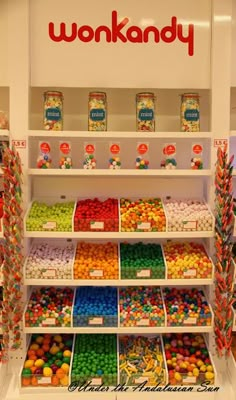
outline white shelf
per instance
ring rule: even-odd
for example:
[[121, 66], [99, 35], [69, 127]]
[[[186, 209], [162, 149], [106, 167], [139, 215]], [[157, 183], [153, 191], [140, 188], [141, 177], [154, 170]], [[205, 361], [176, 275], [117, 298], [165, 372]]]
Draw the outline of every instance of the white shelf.
[[9, 139], [9, 130], [5, 129], [0, 129], [0, 137], [8, 137]]
[[140, 279], [106, 280], [91, 280], [65, 279], [24, 279], [24, 284], [31, 286], [70, 286], [74, 287], [87, 286], [117, 286], [121, 287], [132, 286], [196, 286], [213, 285], [213, 279]]
[[232, 137], [236, 137], [236, 130], [231, 130], [230, 133], [231, 138]]
[[118, 170], [102, 169], [87, 170], [81, 169], [47, 169], [39, 169], [33, 168], [28, 170], [28, 175], [39, 176], [85, 176], [89, 177], [100, 176], [113, 176], [117, 177], [122, 176], [131, 176], [135, 177], [146, 176], [150, 177], [154, 176], [169, 177], [176, 177], [181, 176], [194, 178], [206, 176], [211, 176], [212, 174], [210, 169], [201, 170], [181, 169], [172, 170], [158, 169], [141, 170], [131, 169], [123, 169]]
[[61, 138], [65, 139], [66, 137], [75, 138], [128, 138], [132, 138], [139, 139], [143, 138], [147, 139], [151, 138], [160, 139], [173, 138], [178, 139], [209, 139], [213, 136], [211, 132], [149, 132], [134, 132], [112, 131], [103, 132], [95, 131], [58, 131], [36, 130], [28, 130], [28, 136], [31, 137]]
[[143, 334], [174, 333], [191, 333], [189, 332], [198, 333], [208, 333], [213, 332], [213, 326], [194, 326], [172, 327], [168, 327], [163, 327], [117, 327], [71, 327], [24, 327], [23, 329], [24, 333], [30, 334], [37, 333], [61, 333], [83, 333], [92, 334], [90, 333], [123, 334]]
[[79, 240], [88, 239], [136, 239], [140, 240], [153, 239], [172, 239], [176, 238], [178, 239], [183, 238], [187, 239], [196, 238], [214, 238], [214, 231], [199, 231], [191, 232], [187, 231], [183, 232], [58, 232], [36, 231], [24, 231], [24, 238], [50, 238], [73, 239], [81, 239]]

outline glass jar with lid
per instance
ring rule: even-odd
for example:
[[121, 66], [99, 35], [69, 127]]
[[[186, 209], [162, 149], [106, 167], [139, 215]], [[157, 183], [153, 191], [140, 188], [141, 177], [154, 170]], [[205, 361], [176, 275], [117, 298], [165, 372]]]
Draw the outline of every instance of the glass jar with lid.
[[185, 93], [181, 95], [181, 131], [186, 132], [199, 132], [200, 130], [200, 107], [199, 94], [197, 93]]
[[53, 130], [58, 131], [63, 130], [63, 96], [62, 92], [56, 91], [48, 91], [44, 93], [44, 129], [49, 130]]
[[107, 100], [106, 93], [104, 92], [91, 92], [89, 93], [88, 114], [88, 130], [91, 131], [106, 131], [107, 129]]
[[155, 130], [155, 97], [154, 93], [144, 92], [142, 93], [138, 93], [136, 96], [136, 127], [137, 131], [145, 131], [154, 132]]

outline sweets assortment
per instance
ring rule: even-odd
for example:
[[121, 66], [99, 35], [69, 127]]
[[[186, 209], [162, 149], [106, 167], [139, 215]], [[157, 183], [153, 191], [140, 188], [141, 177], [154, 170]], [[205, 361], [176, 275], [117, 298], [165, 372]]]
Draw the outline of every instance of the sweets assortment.
[[199, 334], [189, 334], [169, 334], [163, 335], [165, 354], [167, 362], [169, 381], [170, 385], [201, 385], [201, 383], [208, 381], [213, 386], [215, 379], [215, 371], [203, 336]]
[[151, 132], [155, 131], [155, 98], [154, 93], [151, 93], [145, 92], [143, 93], [138, 93], [136, 96], [136, 121], [137, 131], [147, 131]]
[[75, 259], [74, 264], [74, 278], [77, 279], [119, 279], [118, 244], [116, 243], [94, 243], [80, 242], [77, 246]]
[[206, 279], [212, 278], [213, 270], [213, 266], [210, 258], [208, 257], [204, 247], [202, 244], [190, 242], [184, 243], [168, 242], [163, 246], [167, 267], [167, 275], [168, 279]]
[[72, 232], [72, 219], [74, 208], [74, 202], [56, 203], [52, 205], [47, 204], [42, 202], [35, 201], [33, 202], [26, 220], [26, 231], [59, 231]]
[[163, 257], [161, 245], [153, 243], [147, 244], [140, 242], [135, 244], [125, 243], [121, 243], [120, 248], [121, 279], [145, 279], [149, 278], [154, 279], [165, 279], [165, 263]]
[[73, 243], [65, 245], [52, 245], [49, 243], [43, 242], [45, 243], [33, 244], [33, 245], [27, 258], [25, 266], [25, 277], [28, 279], [72, 279], [72, 273], [73, 263], [75, 251], [75, 247]]
[[89, 93], [88, 114], [88, 130], [91, 131], [106, 131], [107, 129], [107, 104], [106, 93], [102, 92], [91, 92]]
[[71, 317], [73, 300], [74, 294], [74, 290], [69, 288], [60, 288], [52, 287], [48, 288], [44, 286], [43, 288], [35, 289], [32, 292], [28, 303], [25, 310], [24, 317], [25, 327], [71, 327]]
[[49, 91], [44, 93], [44, 129], [49, 130], [54, 130], [56, 131], [63, 130], [63, 95], [61, 92], [55, 91]]
[[68, 386], [70, 382], [69, 375], [72, 353], [73, 335], [59, 334], [54, 335], [46, 334], [39, 335], [33, 335], [27, 352], [27, 356], [21, 373], [21, 383], [23, 387], [34, 386], [34, 387], [41, 386]]
[[120, 383], [125, 385], [132, 386], [145, 382], [147, 386], [163, 385], [166, 383], [167, 373], [164, 362], [161, 341], [159, 336], [154, 337], [136, 336], [119, 336], [119, 361]]
[[117, 365], [117, 340], [116, 335], [108, 334], [94, 334], [88, 335], [84, 334], [76, 335], [72, 365], [71, 382], [78, 382], [80, 386], [86, 382], [91, 381], [91, 385], [100, 386], [102, 383], [105, 386], [116, 386], [118, 382], [117, 381], [118, 370]]
[[167, 199], [164, 203], [167, 217], [168, 221], [168, 231], [213, 231], [213, 217], [210, 211], [204, 201], [198, 200], [185, 200], [171, 199]]
[[103, 201], [97, 198], [91, 199], [79, 200], [75, 211], [74, 222], [74, 231], [82, 231], [105, 232], [115, 232], [119, 231], [119, 223], [118, 200], [116, 199], [109, 198]]
[[160, 288], [156, 287], [129, 287], [125, 288], [121, 288], [119, 292], [120, 321], [120, 327], [130, 327], [135, 326], [140, 327], [144, 326], [146, 327], [165, 326], [165, 315], [162, 297], [161, 293]]
[[202, 290], [197, 289], [193, 288], [188, 289], [174, 288], [165, 288], [163, 291], [164, 299], [167, 315], [167, 326], [212, 326], [213, 323], [212, 318], [213, 318], [211, 310], [208, 303]]
[[121, 228], [121, 232], [161, 232], [166, 230], [166, 219], [164, 210], [162, 202], [160, 198], [146, 199], [138, 199], [134, 200], [122, 198], [120, 202]]
[[200, 130], [200, 114], [199, 95], [196, 93], [184, 93], [181, 97], [181, 131], [188, 132], [199, 132]]

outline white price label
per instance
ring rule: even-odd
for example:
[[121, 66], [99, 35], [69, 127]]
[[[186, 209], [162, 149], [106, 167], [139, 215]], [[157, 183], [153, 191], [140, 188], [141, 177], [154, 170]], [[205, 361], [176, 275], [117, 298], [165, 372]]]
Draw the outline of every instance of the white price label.
[[92, 277], [103, 277], [103, 270], [90, 270], [89, 275]]
[[100, 386], [102, 383], [102, 378], [92, 378], [91, 383], [91, 385], [98, 386]]
[[43, 224], [42, 228], [45, 229], [55, 229], [57, 225], [57, 223], [53, 221], [49, 221], [47, 222], [44, 224]]
[[46, 325], [56, 325], [56, 319], [54, 318], [47, 318], [41, 322], [43, 323], [41, 324]]
[[183, 321], [185, 325], [190, 324], [195, 325], [197, 321], [197, 318], [195, 317], [190, 317], [188, 318]]
[[187, 376], [189, 377], [183, 378], [183, 383], [196, 383], [196, 377], [192, 376]]
[[219, 148], [219, 147], [223, 149], [224, 149], [225, 146], [228, 146], [228, 140], [226, 139], [214, 139], [214, 146], [215, 148]]
[[197, 221], [184, 220], [182, 221], [183, 227], [183, 229], [186, 230], [197, 230]]
[[103, 325], [103, 317], [92, 317], [94, 318], [90, 318], [89, 321], [89, 325]]
[[149, 326], [150, 324], [150, 323], [149, 319], [145, 318], [143, 318], [138, 321], [137, 322], [137, 326]]
[[25, 150], [26, 146], [26, 140], [12, 140], [12, 144], [15, 148], [19, 148], [23, 149], [24, 148]]
[[139, 278], [141, 278], [148, 277], [146, 278], [150, 277], [151, 273], [150, 269], [145, 269], [137, 271], [136, 277]]
[[151, 224], [148, 222], [141, 222], [137, 224], [137, 229], [142, 229], [147, 230], [145, 229], [150, 229]]
[[100, 230], [104, 229], [104, 222], [94, 222], [94, 221], [90, 223], [90, 228], [93, 229], [102, 229]]
[[47, 269], [49, 270], [45, 271], [42, 273], [43, 277], [48, 278], [55, 278], [56, 276], [56, 270], [54, 269]]
[[147, 381], [149, 379], [146, 377], [138, 377], [140, 378], [136, 378], [134, 382], [136, 384], [141, 384]]
[[183, 275], [186, 277], [196, 276], [196, 271], [197, 273], [196, 269], [190, 269], [188, 270], [183, 272]]
[[51, 377], [39, 377], [38, 380], [38, 384], [51, 384]]

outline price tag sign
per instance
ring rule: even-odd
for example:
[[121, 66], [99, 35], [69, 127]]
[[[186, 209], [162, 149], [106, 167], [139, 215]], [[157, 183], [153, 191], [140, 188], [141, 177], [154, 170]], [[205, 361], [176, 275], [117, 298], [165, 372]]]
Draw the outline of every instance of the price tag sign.
[[42, 324], [46, 326], [47, 325], [52, 326], [56, 325], [56, 319], [54, 318], [46, 318], [43, 322], [42, 320]]
[[104, 229], [104, 222], [98, 222], [92, 221], [90, 224], [90, 228], [93, 229], [102, 229], [100, 230]]
[[91, 383], [91, 385], [98, 386], [100, 386], [102, 383], [102, 378], [92, 378]]
[[151, 273], [150, 269], [145, 269], [137, 271], [136, 277], [139, 278], [149, 278], [151, 274]]
[[91, 278], [92, 277], [103, 277], [103, 270], [90, 270], [89, 274]]
[[42, 273], [43, 277], [48, 278], [55, 278], [56, 276], [56, 270], [54, 269], [47, 269], [49, 270], [45, 271]]
[[51, 377], [40, 377], [37, 379], [38, 381], [39, 386], [41, 384], [51, 384]]
[[196, 275], [196, 269], [190, 269], [183, 272], [184, 277], [195, 277]]
[[183, 230], [197, 230], [197, 221], [183, 220], [185, 221], [182, 221], [183, 226]]
[[89, 325], [103, 325], [103, 317], [92, 317], [94, 318], [89, 318]]
[[57, 223], [52, 221], [47, 221], [49, 222], [44, 223], [42, 226], [43, 229], [47, 230], [56, 229]]
[[183, 324], [190, 325], [195, 325], [197, 321], [197, 318], [195, 317], [190, 317], [188, 318], [183, 321], [185, 323]]
[[150, 229], [151, 224], [148, 222], [143, 223], [145, 222], [139, 222], [137, 225], [137, 229], [142, 229], [147, 230], [145, 229]]
[[143, 318], [138, 321], [137, 322], [137, 326], [149, 326], [150, 324], [150, 323], [149, 319], [145, 318]]
[[219, 148], [219, 147], [223, 149], [224, 149], [225, 146], [229, 147], [228, 146], [228, 139], [214, 139], [214, 146], [215, 148]]
[[147, 381], [147, 377], [140, 377], [135, 379], [135, 384], [141, 384]]
[[12, 140], [12, 144], [15, 148], [22, 149], [26, 149], [26, 140]]

